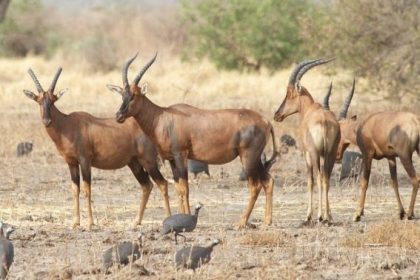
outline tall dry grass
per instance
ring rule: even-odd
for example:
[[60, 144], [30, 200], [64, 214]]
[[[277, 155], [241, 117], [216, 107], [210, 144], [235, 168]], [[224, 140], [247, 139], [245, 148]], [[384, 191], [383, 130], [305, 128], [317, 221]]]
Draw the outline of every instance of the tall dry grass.
[[[59, 55], [49, 60], [39, 57], [32, 56], [22, 59], [0, 59], [0, 63], [6, 71], [0, 72], [0, 100], [2, 108], [0, 123], [4, 136], [0, 142], [0, 155], [4, 156], [13, 154], [15, 146], [19, 141], [31, 139], [35, 141], [36, 150], [40, 148], [45, 152], [53, 148], [41, 124], [38, 105], [29, 99], [22, 92], [23, 88], [35, 91], [34, 85], [27, 72], [27, 68], [32, 68], [45, 88], [47, 88], [58, 67], [63, 66], [63, 71], [56, 89], [68, 88], [69, 90], [55, 105], [66, 114], [75, 111], [86, 111], [98, 117], [113, 117], [121, 102], [120, 96], [110, 92], [106, 87], [108, 83], [121, 85], [121, 70], [116, 70], [106, 73], [92, 73], [86, 61], [69, 59]], [[241, 73], [225, 71], [219, 71], [207, 61], [191, 63], [183, 62], [167, 53], [159, 53], [157, 60], [144, 77], [142, 83], [148, 83], [148, 95], [151, 100], [162, 106], [183, 102], [206, 109], [225, 108], [251, 108], [271, 119], [283, 96], [290, 69], [285, 69], [271, 74], [266, 72], [258, 73]], [[338, 82], [349, 83], [349, 77], [346, 73], [333, 76], [323, 75], [320, 69], [315, 69], [303, 79], [303, 84], [308, 87], [316, 99], [320, 101], [328, 83], [332, 79]], [[130, 68], [129, 78], [133, 78], [139, 70], [154, 53], [141, 53], [138, 58]], [[336, 94], [331, 99], [332, 109], [338, 109], [343, 96]], [[295, 124], [298, 118], [293, 118], [283, 124], [276, 124], [280, 132], [287, 123]], [[118, 62], [121, 67], [125, 60]]]

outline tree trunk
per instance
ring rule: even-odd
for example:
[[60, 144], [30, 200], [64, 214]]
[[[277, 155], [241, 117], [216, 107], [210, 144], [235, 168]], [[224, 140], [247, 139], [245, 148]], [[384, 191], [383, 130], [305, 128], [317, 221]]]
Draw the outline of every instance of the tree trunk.
[[9, 7], [10, 0], [0, 0], [0, 21], [1, 23], [4, 19], [7, 11], [8, 5]]

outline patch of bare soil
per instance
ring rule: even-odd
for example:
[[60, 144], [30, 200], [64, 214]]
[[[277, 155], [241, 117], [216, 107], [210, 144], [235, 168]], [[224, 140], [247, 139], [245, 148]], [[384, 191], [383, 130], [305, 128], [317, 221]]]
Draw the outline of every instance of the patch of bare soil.
[[[204, 203], [196, 230], [185, 234], [188, 244], [208, 245], [214, 238], [221, 238], [224, 243], [215, 247], [211, 262], [194, 272], [190, 270], [176, 270], [173, 259], [176, 250], [184, 246], [182, 239], [179, 245], [175, 245], [171, 236], [161, 237], [159, 233], [164, 216], [163, 201], [157, 188], [152, 192], [142, 226], [131, 229], [138, 207], [141, 193], [138, 185], [128, 169], [109, 171], [94, 170], [92, 187], [95, 223], [95, 228], [91, 231], [86, 230], [87, 223], [85, 202], [81, 197], [82, 227], [76, 231], [72, 229], [72, 197], [67, 167], [58, 155], [50, 154], [47, 160], [44, 154], [36, 153], [25, 159], [0, 158], [1, 173], [0, 196], [0, 219], [14, 225], [16, 229], [12, 236], [15, 248], [15, 260], [8, 279], [136, 279], [140, 276], [149, 279], [376, 279], [417, 279], [420, 274], [420, 245], [419, 220], [399, 221], [395, 196], [388, 182], [389, 178], [386, 165], [374, 164], [371, 181], [365, 207], [365, 214], [361, 222], [355, 223], [351, 220], [357, 202], [358, 186], [352, 181], [338, 182], [339, 164], [335, 168], [330, 194], [333, 223], [328, 225], [316, 222], [302, 227], [306, 212], [306, 178], [303, 159], [297, 151], [282, 156], [271, 172], [275, 179], [273, 225], [267, 227], [262, 224], [265, 206], [265, 197], [262, 191], [249, 221], [256, 225], [255, 229], [236, 230], [235, 226], [248, 201], [248, 190], [246, 183], [238, 181], [240, 169], [239, 160], [223, 166], [210, 166], [211, 178], [200, 174], [197, 180], [190, 179], [190, 200], [192, 205], [198, 202]], [[102, 272], [102, 252], [119, 241], [136, 239], [141, 230], [145, 235], [141, 258], [126, 267], [111, 267], [109, 275]], [[400, 190], [404, 206], [408, 206], [411, 193], [411, 186], [404, 173], [400, 173]], [[171, 210], [176, 213], [178, 200], [170, 183]], [[169, 169], [166, 165], [161, 169], [167, 178], [171, 178]], [[420, 171], [418, 159], [416, 168]], [[417, 217], [419, 203], [417, 198]]]

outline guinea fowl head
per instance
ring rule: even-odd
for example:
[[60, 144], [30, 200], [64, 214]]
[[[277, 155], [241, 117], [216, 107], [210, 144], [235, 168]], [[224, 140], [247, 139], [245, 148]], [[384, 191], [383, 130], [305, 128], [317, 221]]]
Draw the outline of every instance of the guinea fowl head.
[[203, 206], [203, 204], [199, 202], [195, 207], [195, 216], [198, 216], [198, 214], [200, 210]]

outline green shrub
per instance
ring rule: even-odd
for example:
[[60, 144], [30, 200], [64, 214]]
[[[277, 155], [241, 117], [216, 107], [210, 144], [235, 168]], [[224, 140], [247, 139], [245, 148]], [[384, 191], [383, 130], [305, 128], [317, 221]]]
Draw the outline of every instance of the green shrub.
[[311, 13], [313, 5], [309, 0], [285, 0], [281, 1], [271, 0], [229, 0], [223, 1], [201, 0], [199, 1], [182, 1], [181, 14], [187, 33], [187, 44], [184, 55], [188, 57], [192, 54], [201, 57], [206, 56], [219, 67], [229, 69], [258, 70], [263, 66], [271, 69], [275, 69], [294, 60], [302, 55], [302, 41], [299, 30], [299, 21]]

